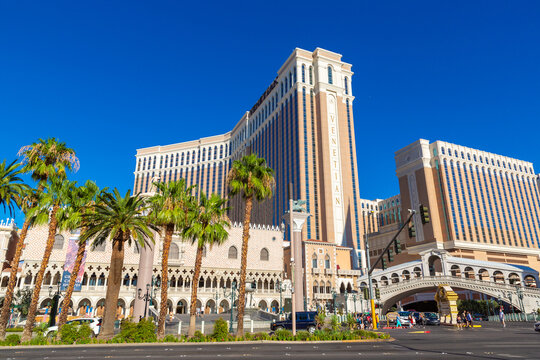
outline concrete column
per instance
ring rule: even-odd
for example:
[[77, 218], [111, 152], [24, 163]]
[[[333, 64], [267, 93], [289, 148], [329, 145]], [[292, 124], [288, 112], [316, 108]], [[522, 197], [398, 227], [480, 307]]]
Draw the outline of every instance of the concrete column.
[[[296, 311], [305, 311], [304, 305], [305, 289], [304, 263], [302, 244], [302, 229], [306, 220], [310, 215], [306, 213], [293, 211], [293, 237], [291, 240], [291, 253], [294, 254], [294, 275], [295, 303]], [[283, 219], [288, 223], [290, 223], [290, 214], [284, 214]]]
[[[147, 284], [151, 285], [154, 254], [155, 245], [151, 242], [140, 250], [139, 270], [137, 276], [137, 284], [135, 288], [135, 298], [133, 314], [133, 321], [138, 322], [140, 317], [144, 316], [144, 312], [146, 304], [144, 299], [139, 299], [139, 290], [142, 297], [146, 293], [146, 288]], [[148, 315], [148, 309], [147, 311], [147, 317]]]

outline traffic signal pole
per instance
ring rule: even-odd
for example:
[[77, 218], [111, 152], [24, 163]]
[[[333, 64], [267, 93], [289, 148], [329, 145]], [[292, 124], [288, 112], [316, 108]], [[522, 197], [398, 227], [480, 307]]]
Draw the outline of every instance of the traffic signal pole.
[[[372, 320], [373, 328], [374, 330], [378, 328], [378, 324], [375, 309], [374, 297], [372, 285], [372, 281], [370, 267], [369, 243], [368, 238], [368, 232], [365, 236], [365, 244], [366, 260], [368, 271], [368, 283], [370, 303], [371, 308]], [[373, 214], [373, 212], [370, 213]], [[369, 217], [368, 220], [369, 222]]]
[[[397, 238], [403, 229], [409, 224], [413, 217], [416, 212], [417, 211], [413, 210], [409, 209], [410, 214], [408, 218], [401, 226], [398, 231], [387, 245], [373, 265], [374, 266], [370, 267], [369, 254], [368, 252], [368, 260], [367, 260], [369, 272], [368, 270], [368, 279], [371, 279], [371, 273], [372, 273], [375, 268], [382, 259], [385, 255], [386, 256], [389, 249], [394, 243]], [[366, 238], [366, 244], [368, 247], [367, 242], [367, 235]], [[372, 295], [370, 289], [370, 296]], [[371, 296], [372, 300], [373, 302], [373, 298]]]

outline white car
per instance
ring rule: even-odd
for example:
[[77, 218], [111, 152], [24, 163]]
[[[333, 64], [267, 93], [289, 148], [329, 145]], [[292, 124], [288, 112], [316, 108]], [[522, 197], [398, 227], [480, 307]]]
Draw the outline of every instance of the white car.
[[[85, 324], [89, 325], [93, 333], [96, 337], [99, 333], [102, 321], [102, 319], [100, 318], [80, 318], [78, 319], [74, 319], [69, 321], [68, 320], [66, 324], [70, 324], [81, 325]], [[47, 329], [44, 334], [46, 337], [53, 332], [59, 331], [58, 330], [58, 326], [54, 326], [47, 328]]]

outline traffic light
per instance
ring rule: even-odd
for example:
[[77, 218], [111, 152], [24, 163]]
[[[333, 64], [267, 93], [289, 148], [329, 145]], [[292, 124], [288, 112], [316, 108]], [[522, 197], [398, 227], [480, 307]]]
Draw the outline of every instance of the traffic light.
[[393, 262], [394, 260], [393, 252], [391, 248], [389, 248], [387, 252], [388, 256], [388, 260], [389, 262]]
[[382, 269], [385, 270], [386, 270], [387, 266], [387, 263], [385, 258], [384, 257], [381, 259], [382, 265]]
[[375, 288], [375, 295], [376, 299], [380, 299], [380, 290], [377, 286], [377, 288]]
[[422, 224], [426, 224], [430, 222], [429, 210], [427, 206], [421, 205], [420, 206], [420, 212]]
[[395, 252], [396, 254], [400, 254], [402, 251], [401, 244], [399, 239], [395, 239], [394, 248], [395, 246]]
[[414, 223], [412, 223], [410, 228], [409, 226], [409, 238], [411, 238], [416, 237], [416, 233]]
[[363, 288], [363, 296], [365, 300], [369, 300], [369, 289], [367, 288]]

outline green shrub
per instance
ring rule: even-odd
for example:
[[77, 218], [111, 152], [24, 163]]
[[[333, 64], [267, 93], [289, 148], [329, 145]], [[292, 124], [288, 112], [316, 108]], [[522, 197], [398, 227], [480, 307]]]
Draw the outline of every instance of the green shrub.
[[34, 327], [33, 332], [37, 333], [39, 335], [43, 335], [46, 330], [49, 326], [48, 327], [48, 323], [40, 323], [40, 324]]
[[13, 328], [8, 328], [7, 327], [6, 332], [10, 333], [13, 332], [13, 333], [18, 332], [23, 332], [24, 328], [22, 327], [15, 327]]
[[244, 338], [243, 340], [247, 341], [251, 341], [253, 338], [253, 334], [249, 332], [247, 332], [244, 334]]
[[8, 346], [12, 346], [19, 345], [20, 343], [20, 336], [16, 334], [10, 334], [5, 338], [4, 345]]
[[331, 318], [331, 323], [330, 321], [331, 328], [334, 332], [335, 331], [339, 330], [341, 326], [340, 321], [337, 315], [332, 315]]
[[315, 318], [316, 323], [318, 328], [321, 329], [324, 327], [326, 318], [326, 313], [325, 315], [324, 311], [319, 311]]
[[275, 336], [277, 340], [292, 340], [292, 332], [289, 330], [284, 329], [280, 329], [275, 332]]
[[[60, 340], [62, 344], [72, 344], [76, 343], [81, 344], [88, 344], [93, 336], [93, 332], [88, 324], [79, 325], [73, 324], [66, 324], [61, 327], [60, 333]], [[54, 339], [54, 336], [49, 337]]]
[[348, 314], [345, 321], [350, 330], [352, 330], [356, 327], [357, 323], [357, 322], [353, 315], [352, 314]]
[[38, 334], [38, 335], [31, 339], [30, 341], [26, 342], [25, 341], [25, 345], [48, 345], [49, 343], [48, 339], [43, 335]]
[[202, 331], [196, 330], [193, 336], [187, 341], [192, 342], [203, 342], [206, 340], [206, 336], [201, 332]]
[[177, 337], [175, 335], [169, 334], [167, 335], [163, 338], [163, 342], [177, 342], [179, 341]]
[[227, 323], [223, 318], [219, 318], [214, 322], [213, 332], [211, 336], [213, 338], [219, 341], [223, 341], [228, 338], [227, 337], [229, 333], [228, 330]]
[[120, 327], [120, 333], [114, 337], [112, 343], [132, 343], [151, 342], [155, 342], [157, 339], [155, 331], [155, 325], [149, 317], [148, 319], [142, 319], [136, 324], [130, 320], [126, 319], [122, 320]]
[[310, 336], [310, 333], [306, 331], [298, 331], [296, 335], [295, 340], [300, 341], [305, 341], [309, 340]]
[[269, 340], [271, 338], [269, 334], [265, 332], [258, 332], [254, 334], [253, 335], [253, 340]]

